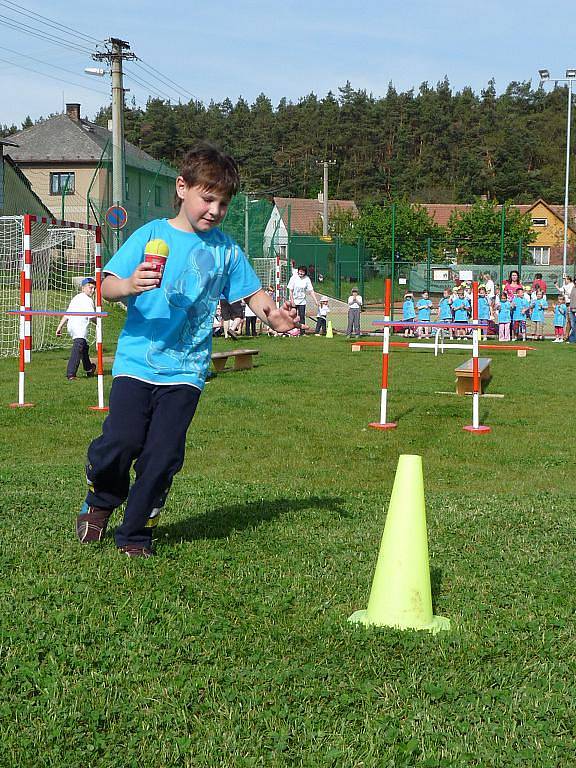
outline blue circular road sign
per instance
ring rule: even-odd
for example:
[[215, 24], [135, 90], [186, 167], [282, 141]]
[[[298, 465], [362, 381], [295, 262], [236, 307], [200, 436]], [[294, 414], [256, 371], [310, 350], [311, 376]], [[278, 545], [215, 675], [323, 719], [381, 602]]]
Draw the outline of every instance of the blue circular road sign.
[[110, 206], [105, 215], [106, 222], [112, 229], [121, 229], [126, 225], [128, 218], [128, 213], [124, 207], [117, 205]]

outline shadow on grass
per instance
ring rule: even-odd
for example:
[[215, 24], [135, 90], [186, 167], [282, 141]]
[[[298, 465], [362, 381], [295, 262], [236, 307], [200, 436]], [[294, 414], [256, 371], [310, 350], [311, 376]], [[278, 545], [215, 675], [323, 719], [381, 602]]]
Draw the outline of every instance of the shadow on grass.
[[437, 604], [438, 599], [441, 593], [441, 588], [443, 573], [442, 569], [433, 566], [430, 570], [431, 592], [433, 614], [436, 614]]
[[255, 528], [261, 524], [275, 519], [283, 515], [309, 509], [323, 509], [334, 513], [339, 517], [349, 517], [349, 513], [342, 507], [343, 499], [329, 496], [313, 496], [305, 499], [282, 498], [267, 500], [261, 500], [224, 506], [208, 510], [202, 514], [174, 524], [159, 526], [159, 533], [164, 534], [169, 541], [225, 538], [235, 531]]
[[394, 415], [394, 420], [395, 422], [399, 422], [404, 418], [414, 411], [414, 406], [407, 408], [398, 413]]

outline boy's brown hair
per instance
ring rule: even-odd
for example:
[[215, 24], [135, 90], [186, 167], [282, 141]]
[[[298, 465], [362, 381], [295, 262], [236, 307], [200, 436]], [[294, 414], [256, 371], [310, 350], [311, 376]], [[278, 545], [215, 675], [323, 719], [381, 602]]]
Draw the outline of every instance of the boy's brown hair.
[[[238, 167], [234, 159], [209, 143], [200, 143], [187, 152], [181, 163], [180, 174], [188, 187], [198, 186], [209, 191], [214, 191], [232, 198], [238, 191], [240, 184], [240, 179]], [[182, 200], [176, 194], [175, 199], [176, 210], [181, 207]]]

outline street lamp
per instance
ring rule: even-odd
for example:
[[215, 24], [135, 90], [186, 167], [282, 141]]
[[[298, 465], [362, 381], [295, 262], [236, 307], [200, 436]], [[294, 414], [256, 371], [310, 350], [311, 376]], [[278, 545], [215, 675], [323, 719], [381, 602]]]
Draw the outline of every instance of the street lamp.
[[[555, 83], [562, 82], [568, 83], [567, 131], [566, 152], [565, 194], [564, 205], [564, 229], [563, 252], [563, 275], [567, 273], [567, 250], [568, 228], [568, 204], [569, 182], [571, 122], [572, 89], [572, 85], [576, 77], [576, 69], [567, 69], [564, 78], [553, 78]], [[541, 83], [551, 79], [549, 70], [545, 69], [540, 69], [539, 74]]]

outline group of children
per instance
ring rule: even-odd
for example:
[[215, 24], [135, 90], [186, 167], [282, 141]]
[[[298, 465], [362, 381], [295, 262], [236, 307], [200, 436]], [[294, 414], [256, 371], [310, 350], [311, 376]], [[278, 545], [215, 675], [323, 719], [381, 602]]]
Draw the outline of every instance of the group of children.
[[[481, 328], [481, 333], [484, 338], [497, 329], [499, 341], [527, 341], [528, 322], [531, 322], [532, 339], [544, 339], [544, 328], [545, 310], [549, 308], [545, 293], [539, 288], [532, 290], [520, 286], [510, 291], [507, 283], [501, 290], [495, 289], [494, 295], [488, 296], [486, 287], [481, 285], [478, 290], [478, 318]], [[436, 309], [438, 322], [447, 324], [444, 334], [450, 338], [469, 335], [472, 314], [472, 292], [467, 284], [462, 283], [451, 290], [446, 287]], [[404, 332], [405, 337], [429, 337], [431, 332], [431, 326], [423, 324], [431, 322], [431, 315], [434, 307], [428, 293], [425, 289], [416, 302], [412, 293], [405, 293], [403, 304], [403, 322], [411, 324], [405, 327]], [[563, 342], [567, 318], [567, 308], [564, 295], [560, 294], [554, 305], [554, 342]]]

